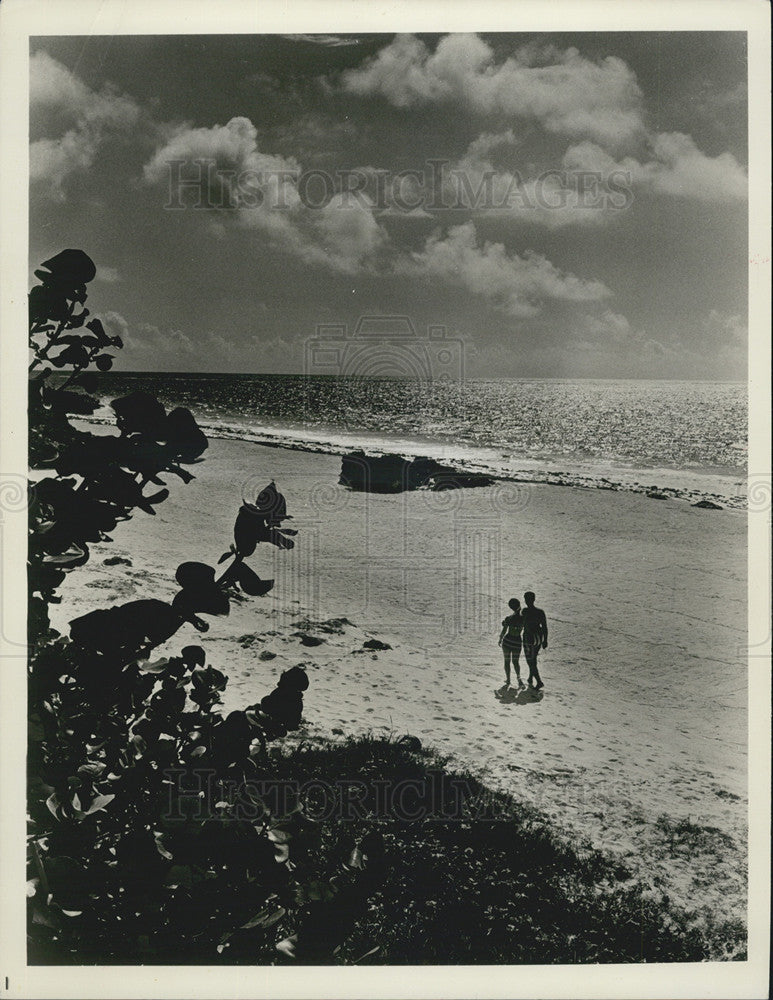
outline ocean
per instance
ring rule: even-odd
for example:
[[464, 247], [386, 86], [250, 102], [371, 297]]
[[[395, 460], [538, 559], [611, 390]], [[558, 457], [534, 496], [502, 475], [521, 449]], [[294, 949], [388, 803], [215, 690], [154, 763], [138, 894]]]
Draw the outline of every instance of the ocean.
[[103, 404], [95, 420], [109, 419], [109, 399], [138, 389], [153, 393], [168, 406], [189, 406], [207, 435], [328, 453], [341, 453], [361, 448], [368, 452], [431, 456], [465, 471], [482, 471], [510, 480], [561, 483], [580, 487], [653, 492], [690, 501], [709, 499], [728, 507], [743, 507], [746, 501], [747, 385], [729, 382], [554, 379], [423, 380], [371, 377], [165, 373], [106, 373], [98, 376], [97, 392]]

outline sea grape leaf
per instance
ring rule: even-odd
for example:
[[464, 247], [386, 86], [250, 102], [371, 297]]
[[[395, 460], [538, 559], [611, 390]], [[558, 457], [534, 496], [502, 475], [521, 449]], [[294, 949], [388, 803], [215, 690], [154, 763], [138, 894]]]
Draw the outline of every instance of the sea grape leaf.
[[85, 815], [89, 815], [95, 812], [105, 810], [108, 804], [116, 798], [114, 793], [95, 796], [87, 810], [85, 810]]
[[298, 934], [294, 934], [277, 943], [275, 947], [279, 951], [291, 958], [295, 958], [298, 941]]
[[89, 558], [89, 549], [85, 544], [82, 546], [72, 543], [66, 551], [58, 554], [49, 554], [44, 557], [44, 563], [58, 566], [61, 569], [72, 569], [85, 564]]
[[95, 336], [100, 346], [106, 346], [111, 342], [111, 338], [105, 332], [103, 324], [98, 318], [94, 318], [86, 324], [87, 328], [90, 329]]
[[274, 584], [274, 580], [262, 580], [250, 567], [241, 562], [236, 568], [235, 572], [236, 578], [241, 588], [248, 594], [252, 596], [263, 596], [271, 590]]
[[150, 496], [145, 496], [140, 485], [130, 473], [118, 468], [108, 468], [99, 473], [95, 471], [89, 487], [89, 495], [111, 501], [127, 508], [138, 507], [150, 514], [154, 514], [153, 505], [162, 502], [168, 495], [168, 490], [162, 490]]
[[140, 433], [145, 434], [155, 440], [163, 440], [166, 432], [166, 412], [164, 407], [152, 394], [142, 391], [136, 391], [125, 396], [113, 400], [110, 404], [117, 416], [117, 422], [119, 429], [125, 433]]
[[287, 911], [284, 907], [275, 905], [267, 905], [248, 921], [241, 925], [240, 929], [247, 930], [257, 927], [268, 928], [283, 917]]
[[82, 765], [78, 768], [78, 774], [93, 780], [100, 777], [106, 769], [106, 765], [101, 762], [90, 762]]
[[187, 666], [203, 666], [206, 659], [205, 651], [202, 647], [194, 645], [186, 645], [181, 651], [181, 658]]
[[257, 545], [260, 533], [265, 531], [265, 520], [243, 503], [238, 512], [234, 528], [234, 537], [236, 550], [245, 557], [253, 554]]
[[208, 446], [208, 440], [197, 424], [190, 410], [181, 406], [171, 411], [166, 418], [166, 425], [164, 438], [171, 453], [182, 462], [192, 462], [199, 458]]
[[88, 364], [89, 358], [88, 351], [80, 344], [70, 344], [59, 354], [55, 357], [48, 358], [55, 367], [62, 367], [65, 365], [70, 365], [76, 368], [84, 367]]
[[30, 322], [35, 324], [47, 319], [62, 321], [66, 319], [69, 313], [69, 306], [64, 290], [59, 288], [46, 285], [37, 285], [32, 288], [29, 294], [29, 314]]
[[214, 568], [204, 563], [192, 561], [188, 561], [180, 564], [177, 569], [175, 576], [176, 580], [183, 588], [187, 587], [206, 586], [214, 582]]
[[45, 404], [60, 408], [63, 412], [81, 415], [91, 415], [98, 407], [100, 402], [85, 393], [47, 388], [43, 396]]
[[46, 857], [45, 868], [50, 890], [56, 903], [62, 908], [70, 910], [84, 910], [88, 903], [89, 880], [86, 868], [76, 860], [64, 855]]
[[284, 496], [277, 489], [273, 479], [257, 496], [255, 502], [250, 505], [259, 515], [263, 517], [270, 526], [277, 525], [287, 518], [286, 503]]
[[67, 334], [57, 337], [57, 345], [62, 344], [78, 344], [90, 350], [100, 345], [96, 337], [83, 334]]
[[280, 548], [287, 550], [292, 549], [294, 546], [292, 539], [285, 537], [285, 532], [272, 527], [268, 532], [268, 537], [265, 539]]
[[70, 636], [73, 641], [101, 652], [110, 652], [138, 649], [147, 643], [158, 645], [176, 632], [182, 621], [181, 617], [168, 603], [155, 599], [143, 599], [108, 609], [100, 609], [70, 621]]
[[44, 281], [54, 280], [58, 283], [77, 285], [89, 283], [96, 276], [96, 267], [92, 259], [83, 251], [79, 249], [64, 249], [43, 263], [41, 267], [47, 268], [50, 273], [46, 276], [45, 272], [35, 271], [36, 275]]
[[230, 605], [228, 597], [215, 583], [185, 587], [173, 598], [172, 606], [185, 620], [191, 620], [191, 616], [200, 613], [205, 613], [217, 615], [225, 615], [229, 613]]

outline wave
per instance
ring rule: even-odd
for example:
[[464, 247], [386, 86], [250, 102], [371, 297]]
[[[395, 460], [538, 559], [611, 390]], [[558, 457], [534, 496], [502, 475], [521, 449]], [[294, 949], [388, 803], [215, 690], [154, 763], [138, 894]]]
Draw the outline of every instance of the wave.
[[[196, 415], [199, 425], [209, 438], [244, 441], [265, 446], [342, 456], [358, 450], [373, 455], [397, 454], [409, 459], [420, 456], [432, 458], [460, 472], [480, 472], [504, 481], [561, 485], [578, 488], [611, 490], [653, 495], [659, 499], [677, 499], [694, 503], [707, 500], [732, 509], [747, 509], [747, 480], [735, 470], [716, 470], [639, 466], [610, 461], [583, 461], [515, 456], [493, 447], [482, 447], [418, 436], [409, 437], [358, 430], [282, 426]], [[86, 422], [107, 425], [113, 424], [112, 411], [104, 405]]]

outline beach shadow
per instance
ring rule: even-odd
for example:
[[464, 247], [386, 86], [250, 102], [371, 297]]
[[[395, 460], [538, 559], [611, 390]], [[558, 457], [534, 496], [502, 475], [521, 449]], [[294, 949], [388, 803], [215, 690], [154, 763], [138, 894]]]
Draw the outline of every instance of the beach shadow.
[[496, 699], [502, 704], [523, 706], [540, 702], [543, 698], [543, 691], [527, 688], [520, 690], [510, 687], [504, 686], [494, 691]]

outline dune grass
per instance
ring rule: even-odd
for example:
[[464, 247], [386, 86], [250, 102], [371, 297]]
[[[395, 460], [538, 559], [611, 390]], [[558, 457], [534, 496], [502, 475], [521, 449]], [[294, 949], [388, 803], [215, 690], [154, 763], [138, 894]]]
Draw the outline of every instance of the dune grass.
[[[698, 919], [639, 882], [618, 861], [558, 833], [543, 814], [509, 796], [489, 790], [470, 772], [449, 770], [445, 759], [412, 743], [366, 736], [325, 744], [304, 744], [272, 753], [272, 771], [277, 778], [301, 783], [319, 780], [352, 794], [347, 807], [324, 819], [320, 869], [328, 869], [355, 829], [380, 831], [384, 847], [384, 879], [338, 954], [337, 960], [367, 964], [568, 963], [681, 962], [745, 958], [746, 932], [742, 922]], [[416, 813], [416, 819], [399, 815], [399, 788], [407, 789], [401, 810]], [[274, 962], [267, 950], [261, 959]], [[397, 789], [390, 804], [388, 791]]]

